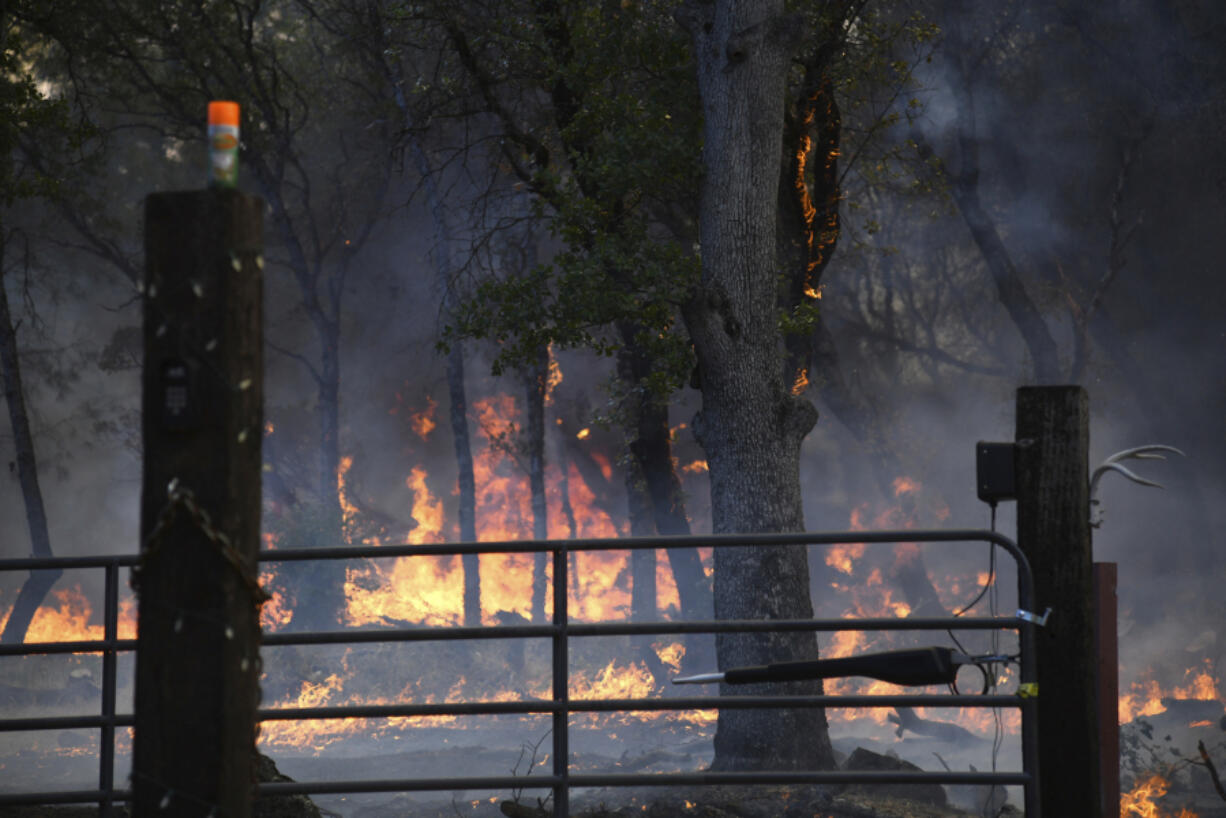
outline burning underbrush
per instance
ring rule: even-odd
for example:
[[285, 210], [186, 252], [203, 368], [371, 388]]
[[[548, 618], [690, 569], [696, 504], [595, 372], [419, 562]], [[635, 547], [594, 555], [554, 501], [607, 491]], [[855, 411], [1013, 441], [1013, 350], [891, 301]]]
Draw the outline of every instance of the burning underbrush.
[[[530, 554], [483, 554], [473, 562], [447, 555], [346, 561], [330, 574], [272, 560], [262, 565], [261, 582], [273, 595], [260, 616], [265, 631], [498, 626], [548, 621], [552, 613], [553, 565]], [[553, 696], [551, 641], [537, 638], [264, 647], [261, 686], [264, 708], [548, 701]], [[550, 718], [547, 714], [438, 715], [412, 717], [267, 720], [261, 725], [260, 748], [299, 780], [505, 774], [513, 767], [526, 777], [548, 762]], [[989, 547], [849, 543], [811, 551], [812, 594], [817, 618], [1008, 615], [1017, 607], [1012, 563]], [[1202, 662], [1165, 688], [1153, 673], [1132, 674], [1120, 701], [1128, 811], [1143, 818], [1208, 816], [1190, 800], [1168, 810], [1182, 794], [1207, 790], [1196, 765], [1170, 766], [1202, 739], [1214, 745], [1224, 711], [1215, 666]], [[1020, 768], [1017, 709], [831, 709], [827, 710], [835, 749], [849, 759], [860, 749], [899, 756], [925, 769]], [[712, 760], [715, 710], [578, 713], [570, 717], [570, 765], [574, 770], [668, 772], [703, 769]], [[568, 668], [572, 701], [716, 695], [715, 687], [679, 689], [669, 683], [677, 673], [717, 670], [709, 642], [668, 637], [594, 637], [570, 641]], [[454, 480], [413, 465], [386, 497], [363, 487], [361, 459], [345, 457], [336, 475], [341, 517], [334, 528], [350, 545], [429, 544], [456, 540]], [[654, 571], [637, 574], [630, 551], [572, 552], [567, 561], [567, 599], [572, 622], [658, 621], [681, 618], [677, 579], [664, 552], [655, 552]], [[477, 534], [482, 541], [531, 539], [535, 521], [528, 478], [517, 457], [514, 400], [504, 396], [474, 403], [483, 448], [475, 456]], [[619, 537], [628, 532], [611, 493], [616, 458], [594, 444], [596, 436], [586, 428], [569, 432], [572, 456], [545, 468], [547, 531], [554, 537]], [[63, 715], [96, 712], [101, 695], [101, 656], [94, 654], [0, 659], [0, 716]], [[0, 734], [0, 778], [85, 787], [96, 775], [99, 731]], [[1013, 656], [1018, 651], [1015, 633], [957, 631], [842, 631], [818, 634], [823, 657], [839, 657], [925, 645], [956, 646], [968, 653]], [[34, 616], [27, 642], [102, 638], [101, 618], [88, 586], [65, 579]], [[913, 479], [898, 478], [888, 504], [856, 506], [848, 522], [852, 529], [939, 527], [950, 514], [941, 501]], [[327, 517], [276, 505], [269, 510], [265, 549], [329, 545]], [[1016, 667], [1003, 661], [959, 675], [960, 692], [1016, 692]], [[916, 692], [863, 678], [828, 679], [826, 693], [847, 695]], [[131, 655], [119, 659], [118, 711], [132, 712]], [[403, 412], [415, 435], [425, 441], [436, 430], [430, 407]], [[331, 582], [342, 607], [319, 625], [317, 591]], [[126, 592], [120, 610], [120, 638], [135, 636], [135, 602]], [[656, 590], [645, 611], [635, 609], [634, 581], [652, 575]], [[889, 815], [880, 805], [857, 813], [852, 802], [828, 803], [830, 815]], [[464, 794], [453, 799], [476, 814], [500, 796]], [[695, 580], [710, 589], [711, 551], [699, 549]], [[117, 781], [126, 775], [131, 736], [119, 731]], [[717, 816], [731, 814], [683, 797], [684, 814]], [[706, 480], [701, 460], [678, 461], [685, 480]], [[388, 496], [401, 498], [401, 515], [381, 513]], [[476, 619], [463, 600], [474, 587], [480, 589]], [[635, 814], [649, 814], [657, 801], [639, 800]], [[0, 596], [0, 628], [12, 602]], [[1161, 771], [1164, 790], [1151, 783], [1153, 771]]]
[[[547, 701], [552, 697], [550, 647], [547, 640], [478, 640], [446, 643], [396, 643], [305, 649], [290, 647], [265, 649], [266, 674], [262, 683], [267, 708], [361, 705]], [[514, 742], [531, 739], [535, 730], [548, 729], [548, 718], [532, 714], [493, 716], [440, 715], [378, 719], [331, 719], [320, 721], [269, 721], [262, 726], [261, 743], [268, 753], [316, 754], [345, 742], [347, 753], [368, 750], [373, 743], [410, 741], [425, 728], [446, 728], [460, 732], [494, 726], [499, 733], [520, 734]], [[660, 663], [677, 655], [679, 646], [672, 642], [634, 647], [627, 638], [576, 641], [571, 649], [570, 699], [579, 700], [659, 697], [668, 690], [663, 680], [657, 680], [637, 656], [650, 649]], [[617, 730], [648, 722], [679, 737], [708, 735], [715, 716], [708, 710], [665, 715], [646, 711], [626, 714], [597, 713], [572, 715], [573, 728], [604, 733], [615, 739]]]

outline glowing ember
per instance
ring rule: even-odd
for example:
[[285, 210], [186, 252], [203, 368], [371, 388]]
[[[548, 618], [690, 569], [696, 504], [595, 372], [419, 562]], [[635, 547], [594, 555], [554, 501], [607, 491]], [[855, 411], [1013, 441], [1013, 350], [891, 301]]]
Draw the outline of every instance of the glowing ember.
[[581, 440], [586, 439], [590, 436], [590, 428], [583, 428], [576, 434], [576, 438]]

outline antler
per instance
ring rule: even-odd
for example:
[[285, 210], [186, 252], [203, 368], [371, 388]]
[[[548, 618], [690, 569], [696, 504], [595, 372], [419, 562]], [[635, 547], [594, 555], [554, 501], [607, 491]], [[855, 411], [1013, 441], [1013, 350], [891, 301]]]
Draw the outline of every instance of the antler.
[[1096, 528], [1101, 525], [1103, 517], [1096, 494], [1099, 481], [1103, 475], [1110, 471], [1119, 473], [1128, 479], [1141, 485], [1162, 488], [1162, 484], [1142, 477], [1119, 462], [1127, 459], [1150, 460], [1165, 460], [1164, 451], [1186, 456], [1184, 452], [1173, 446], [1158, 444], [1152, 444], [1124, 450], [1113, 454], [1105, 460], [1093, 471], [1090, 482], [1090, 525]]

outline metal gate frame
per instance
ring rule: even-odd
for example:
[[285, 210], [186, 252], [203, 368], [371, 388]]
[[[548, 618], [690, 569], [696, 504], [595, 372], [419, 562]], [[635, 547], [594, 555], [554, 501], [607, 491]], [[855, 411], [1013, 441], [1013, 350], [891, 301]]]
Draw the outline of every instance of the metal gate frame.
[[[256, 788], [259, 795], [522, 789], [551, 789], [554, 818], [569, 816], [569, 792], [574, 788], [724, 784], [869, 783], [1022, 785], [1028, 818], [1040, 818], [1035, 649], [1034, 584], [1028, 560], [1013, 540], [990, 530], [959, 529], [792, 533], [350, 547], [260, 551], [260, 563], [496, 553], [552, 553], [553, 615], [551, 624], [483, 627], [437, 627], [264, 634], [263, 645], [274, 646], [499, 639], [550, 638], [552, 647], [552, 699], [538, 700], [260, 709], [258, 721], [404, 717], [446, 715], [552, 714], [552, 774], [538, 777], [509, 776], [263, 783]], [[916, 543], [984, 542], [1007, 550], [1017, 565], [1018, 610], [1015, 616], [961, 617], [571, 623], [567, 611], [569, 552], [699, 547], [832, 545], [850, 543]], [[569, 700], [568, 639], [574, 637], [742, 632], [805, 631], [812, 632], [944, 630], [1016, 630], [1019, 634], [1019, 694], [969, 695], [734, 696], [604, 700]], [[663, 774], [572, 774], [569, 769], [568, 717], [571, 713], [749, 708], [853, 708], [898, 706], [1016, 708], [1021, 712], [1022, 771], [1008, 772], [947, 772], [881, 771], [702, 772]], [[119, 571], [137, 565], [138, 555], [0, 560], [0, 571], [99, 569], [104, 571], [104, 635], [102, 640], [0, 645], [0, 656], [101, 652], [103, 659], [101, 714], [0, 720], [0, 732], [64, 729], [101, 729], [99, 787], [93, 790], [0, 793], [0, 805], [99, 803], [101, 815], [109, 815], [112, 803], [131, 800], [131, 790], [114, 787], [114, 741], [116, 728], [134, 726], [134, 715], [115, 713], [117, 653], [137, 650], [137, 640], [118, 638]]]

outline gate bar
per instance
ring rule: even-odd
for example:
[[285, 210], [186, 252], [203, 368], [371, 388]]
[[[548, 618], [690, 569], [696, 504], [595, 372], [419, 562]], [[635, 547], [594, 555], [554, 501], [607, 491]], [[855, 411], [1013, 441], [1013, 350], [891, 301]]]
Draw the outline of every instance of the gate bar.
[[[993, 531], [967, 529], [942, 531], [878, 531], [587, 539], [564, 541], [438, 544], [260, 551], [263, 562], [382, 558], [480, 553], [530, 553], [548, 549], [554, 554], [555, 612], [553, 625], [481, 628], [413, 629], [327, 633], [270, 634], [264, 644], [273, 645], [545, 637], [554, 642], [555, 676], [560, 665], [564, 681], [554, 684], [552, 701], [539, 701], [280, 709], [259, 711], [260, 720], [367, 716], [536, 712], [553, 712], [556, 775], [537, 777], [530, 785], [524, 777], [512, 777], [506, 787], [555, 790], [554, 816], [568, 815], [567, 794], [572, 787], [768, 782], [921, 782], [1022, 784], [1029, 817], [1039, 818], [1037, 704], [1034, 696], [939, 696], [693, 697], [685, 699], [569, 701], [565, 660], [568, 636], [795, 630], [824, 631], [860, 630], [1005, 629], [1018, 631], [1021, 650], [1019, 681], [1025, 691], [1036, 690], [1034, 624], [1025, 614], [1035, 610], [1033, 580], [1028, 561], [1015, 542]], [[815, 545], [843, 543], [962, 542], [986, 542], [1010, 552], [1017, 565], [1018, 617], [882, 618], [863, 620], [817, 620], [569, 624], [566, 617], [567, 551], [656, 549], [682, 546]], [[1006, 773], [808, 772], [699, 773], [654, 776], [569, 775], [567, 714], [573, 712], [780, 707], [880, 707], [884, 706], [1017, 707], [1022, 711], [1023, 771]], [[106, 769], [100, 770], [100, 790], [0, 795], [0, 804], [65, 803], [131, 801], [131, 791], [113, 789], [114, 726], [131, 726], [134, 716], [114, 714], [115, 652], [135, 649], [136, 641], [117, 639], [117, 568], [137, 563], [138, 556], [0, 559], [0, 571], [48, 568], [108, 568], [105, 638], [101, 640], [0, 646], [0, 656], [39, 653], [103, 653], [105, 690], [110, 686], [110, 713], [104, 694], [103, 715], [0, 720], [0, 730], [99, 727], [109, 734], [111, 786], [106, 787]], [[500, 787], [504, 778], [473, 779], [328, 782], [259, 785], [260, 793], [363, 792]]]

